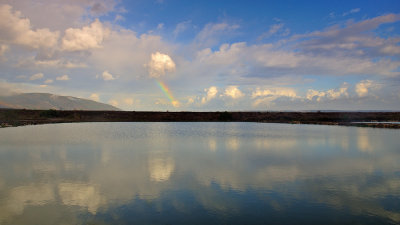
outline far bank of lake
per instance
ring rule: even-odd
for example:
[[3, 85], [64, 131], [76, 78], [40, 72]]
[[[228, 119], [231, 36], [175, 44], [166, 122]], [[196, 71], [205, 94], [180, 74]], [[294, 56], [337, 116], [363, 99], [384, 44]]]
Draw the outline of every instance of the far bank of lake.
[[92, 111], [70, 110], [37, 110], [15, 109], [0, 109], [0, 123], [2, 127], [9, 126], [15, 126], [54, 123], [89, 122], [252, 122], [275, 123], [312, 124], [337, 125], [390, 128], [400, 128], [400, 124], [395, 122], [400, 122], [400, 112], [323, 112], [319, 111], [313, 112], [221, 112], [170, 112], [138, 111]]

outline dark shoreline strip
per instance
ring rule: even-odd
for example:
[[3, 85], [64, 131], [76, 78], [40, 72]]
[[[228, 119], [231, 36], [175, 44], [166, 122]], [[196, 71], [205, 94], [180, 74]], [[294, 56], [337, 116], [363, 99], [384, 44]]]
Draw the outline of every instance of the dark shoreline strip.
[[[170, 112], [138, 111], [91, 111], [69, 110], [36, 110], [14, 109], [0, 109], [0, 121], [1, 127], [54, 123], [91, 122], [251, 122], [274, 123], [307, 124], [336, 125], [385, 128], [400, 128], [400, 124], [382, 123], [373, 123], [376, 122], [384, 122], [391, 121], [396, 122], [400, 121], [400, 112], [302, 112], [208, 112]], [[353, 123], [355, 122], [369, 122], [367, 123]]]

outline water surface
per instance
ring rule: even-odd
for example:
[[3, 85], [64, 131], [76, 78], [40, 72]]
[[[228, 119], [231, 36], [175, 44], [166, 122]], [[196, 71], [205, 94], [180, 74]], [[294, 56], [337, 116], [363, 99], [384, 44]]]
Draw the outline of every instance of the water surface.
[[82, 123], [77, 124], [53, 124], [0, 129], [0, 224], [396, 224], [400, 222], [400, 130], [329, 126], [252, 123]]

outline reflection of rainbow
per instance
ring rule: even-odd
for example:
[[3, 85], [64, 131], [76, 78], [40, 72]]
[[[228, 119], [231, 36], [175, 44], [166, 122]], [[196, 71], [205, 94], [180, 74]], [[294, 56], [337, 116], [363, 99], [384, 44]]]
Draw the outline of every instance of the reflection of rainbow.
[[161, 81], [157, 80], [157, 83], [160, 88], [168, 98], [171, 102], [174, 107], [175, 105], [175, 107], [179, 105], [179, 102], [175, 100], [171, 92], [167, 86]]

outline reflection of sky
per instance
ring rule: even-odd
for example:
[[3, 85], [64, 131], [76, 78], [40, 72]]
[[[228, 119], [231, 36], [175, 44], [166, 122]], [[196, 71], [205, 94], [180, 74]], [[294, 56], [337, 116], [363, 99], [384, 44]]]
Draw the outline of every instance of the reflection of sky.
[[242, 207], [250, 202], [260, 204], [269, 212], [281, 211], [289, 214], [296, 203], [315, 204], [352, 215], [371, 215], [400, 222], [399, 208], [392, 203], [400, 199], [399, 163], [400, 157], [397, 147], [399, 143], [397, 130], [323, 126], [245, 123], [120, 123], [116, 124], [100, 123], [95, 124], [65, 124], [9, 128], [0, 130], [0, 223], [11, 223], [17, 219], [26, 218], [34, 211], [42, 212], [49, 206], [60, 215], [68, 212], [71, 219], [80, 219], [79, 215], [87, 213], [89, 218], [96, 218], [113, 213], [125, 218], [121, 213], [129, 208], [128, 214], [140, 211], [147, 204], [154, 205], [145, 212], [176, 212], [176, 216], [188, 214], [220, 215], [225, 218], [230, 212], [230, 218], [248, 212]]

